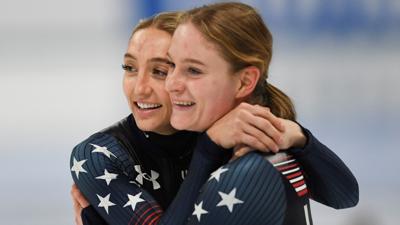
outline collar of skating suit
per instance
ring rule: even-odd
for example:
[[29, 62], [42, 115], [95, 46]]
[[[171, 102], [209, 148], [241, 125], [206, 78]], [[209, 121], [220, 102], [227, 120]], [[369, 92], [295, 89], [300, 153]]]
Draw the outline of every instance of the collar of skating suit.
[[169, 158], [183, 158], [190, 157], [197, 140], [198, 133], [194, 132], [184, 131], [179, 131], [173, 134], [169, 135], [162, 135], [157, 133], [151, 132], [145, 132], [140, 130], [137, 126], [132, 115], [128, 117], [131, 129], [141, 137], [139, 138], [149, 146], [149, 148], [145, 150], [154, 156], [157, 156]]

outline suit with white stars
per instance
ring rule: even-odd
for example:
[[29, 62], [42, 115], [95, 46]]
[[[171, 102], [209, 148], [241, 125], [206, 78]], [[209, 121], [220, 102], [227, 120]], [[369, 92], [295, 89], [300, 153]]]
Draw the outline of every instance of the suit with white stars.
[[118, 224], [286, 224], [312, 224], [308, 201], [309, 196], [326, 205], [337, 208], [351, 207], [358, 202], [358, 185], [350, 171], [336, 155], [314, 138], [308, 130], [304, 130], [308, 138], [308, 143], [304, 149], [288, 149], [289, 154], [264, 155], [252, 153], [227, 164], [231, 151], [222, 149], [210, 140], [206, 134], [199, 135], [191, 132], [179, 132], [171, 136], [162, 136], [152, 133], [144, 133], [137, 128], [131, 115], [116, 125], [93, 135], [75, 147], [71, 155], [71, 173], [74, 180], [91, 205], [83, 210], [82, 218], [85, 225]]

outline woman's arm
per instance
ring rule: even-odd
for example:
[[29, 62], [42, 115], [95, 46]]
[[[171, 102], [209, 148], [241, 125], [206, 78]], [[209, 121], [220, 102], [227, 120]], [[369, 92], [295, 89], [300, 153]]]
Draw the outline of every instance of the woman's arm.
[[253, 150], [277, 152], [277, 148], [281, 150], [290, 149], [289, 153], [293, 154], [298, 160], [305, 171], [307, 184], [308, 185], [313, 199], [321, 203], [334, 208], [345, 208], [355, 206], [358, 201], [358, 185], [357, 181], [349, 169], [336, 154], [316, 139], [309, 131], [293, 121], [282, 119], [275, 116], [265, 107], [243, 103], [212, 125], [207, 132], [212, 140], [225, 148], [230, 148], [235, 147], [234, 158], [240, 157]]
[[[215, 168], [231, 156], [226, 154], [226, 150], [222, 150], [211, 141], [206, 134], [202, 134], [199, 138], [200, 141], [196, 147], [190, 167], [188, 176], [183, 183], [176, 197], [165, 213], [159, 212], [155, 213], [155, 218], [151, 220], [138, 220], [134, 218], [127, 224], [205, 224], [209, 225], [213, 224], [217, 221], [229, 221], [229, 224], [258, 224], [262, 221], [268, 224], [281, 224], [286, 214], [288, 200], [284, 192], [284, 184], [278, 172], [262, 155], [254, 154], [249, 154], [239, 160], [232, 162], [221, 167], [209, 177], [209, 175]], [[83, 218], [85, 224], [98, 224], [90, 221], [99, 220], [95, 218]], [[97, 216], [92, 207], [84, 209], [93, 216]], [[81, 205], [87, 205], [82, 196], [76, 195], [80, 200]], [[248, 211], [249, 208], [258, 210]], [[301, 211], [304, 207], [301, 204]], [[262, 204], [268, 202], [272, 204]], [[145, 202], [150, 199], [144, 199]], [[299, 220], [304, 219], [299, 217]], [[99, 224], [105, 224], [101, 222]]]
[[[188, 217], [192, 212], [193, 206], [202, 185], [214, 170], [230, 157], [230, 153], [224, 150], [210, 141], [206, 135], [201, 135], [196, 146], [190, 166], [188, 175], [182, 184], [177, 195], [174, 200], [164, 213], [160, 206], [149, 193], [137, 184], [131, 181], [127, 175], [120, 169], [127, 163], [125, 151], [119, 147], [118, 143], [112, 136], [100, 133], [91, 137], [74, 148], [71, 157], [71, 171], [74, 181], [82, 193], [88, 200], [97, 213], [110, 225], [117, 224], [185, 224]], [[86, 222], [91, 222], [89, 218]]]
[[340, 158], [330, 149], [315, 138], [310, 131], [302, 127], [301, 129], [306, 138], [306, 142], [303, 148], [290, 149], [289, 151], [300, 163], [304, 170], [306, 181], [313, 199], [325, 205], [338, 209], [352, 207], [358, 204], [359, 196], [359, 191], [358, 184], [356, 179], [350, 170]]

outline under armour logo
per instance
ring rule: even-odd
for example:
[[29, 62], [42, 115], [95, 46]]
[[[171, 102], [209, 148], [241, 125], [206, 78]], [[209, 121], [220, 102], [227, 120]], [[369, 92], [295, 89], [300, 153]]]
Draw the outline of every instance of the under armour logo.
[[189, 170], [181, 170], [181, 178], [184, 180], [186, 178], [188, 171]]
[[153, 170], [150, 170], [150, 176], [146, 173], [142, 172], [141, 167], [140, 165], [135, 165], [134, 167], [136, 171], [136, 172], [140, 173], [136, 176], [136, 181], [143, 185], [143, 179], [147, 180], [152, 182], [154, 191], [155, 190], [158, 189], [161, 187], [159, 183], [158, 183], [156, 179], [159, 177], [159, 173]]

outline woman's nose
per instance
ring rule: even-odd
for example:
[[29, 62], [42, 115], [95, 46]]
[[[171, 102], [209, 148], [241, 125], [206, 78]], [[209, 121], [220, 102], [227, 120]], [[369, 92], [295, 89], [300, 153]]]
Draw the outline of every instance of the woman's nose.
[[151, 86], [148, 79], [144, 76], [140, 76], [140, 74], [137, 78], [135, 88], [135, 92], [134, 90], [135, 95], [141, 96], [145, 96], [151, 94]]
[[180, 92], [183, 91], [184, 87], [184, 82], [181, 76], [176, 72], [175, 72], [176, 70], [173, 71], [168, 73], [168, 76], [167, 76], [165, 85], [167, 92], [172, 93]]

